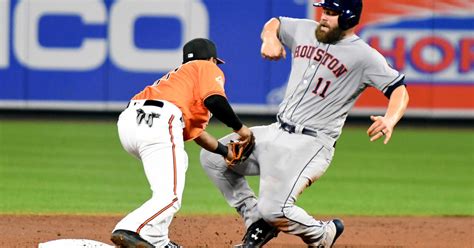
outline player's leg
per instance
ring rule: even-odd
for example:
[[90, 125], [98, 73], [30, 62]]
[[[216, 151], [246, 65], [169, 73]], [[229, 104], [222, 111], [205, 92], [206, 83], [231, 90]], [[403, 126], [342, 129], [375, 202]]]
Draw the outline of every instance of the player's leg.
[[305, 135], [291, 134], [280, 131], [282, 135], [278, 135], [278, 139], [267, 149], [273, 151], [262, 155], [260, 164], [261, 174], [260, 189], [258, 205], [258, 209], [260, 213], [267, 222], [275, 226], [280, 230], [290, 234], [300, 236], [304, 242], [311, 246], [323, 245], [321, 247], [330, 247], [331, 244], [342, 231], [343, 225], [338, 221], [332, 222], [325, 222], [316, 220], [301, 208], [295, 205], [296, 199], [303, 191], [307, 187], [323, 175], [328, 167], [333, 155], [334, 149], [322, 144], [319, 139]]
[[[136, 120], [137, 114], [136, 109], [132, 108], [127, 108], [120, 114], [119, 119], [117, 124], [119, 137], [123, 148], [131, 155], [136, 158], [140, 159], [139, 151], [139, 147], [137, 144], [137, 137], [136, 135], [138, 127]], [[122, 223], [121, 226], [117, 225], [112, 233], [111, 239], [114, 244], [118, 247], [127, 247], [132, 244], [136, 246], [147, 247], [151, 248], [154, 246], [144, 239], [138, 234], [134, 231], [135, 227], [127, 227], [123, 226], [124, 220], [118, 223]]]
[[[182, 134], [182, 124], [179, 118], [179, 112], [171, 119], [172, 111], [171, 114], [167, 113], [161, 113], [160, 117], [154, 120], [151, 128], [147, 123], [142, 123], [133, 130], [125, 131], [125, 127], [130, 128], [133, 124], [123, 125], [119, 122], [119, 131], [132, 133], [129, 138], [121, 136], [121, 140], [129, 140], [128, 144], [132, 144], [136, 149], [125, 149], [132, 151], [138, 151], [136, 155], [142, 160], [144, 170], [152, 191], [152, 197], [137, 209], [130, 213], [116, 225], [112, 238], [115, 243], [114, 238], [119, 238], [117, 242], [121, 242], [120, 238], [124, 237], [129, 238], [133, 242], [149, 243], [153, 247], [159, 247], [167, 245], [170, 242], [168, 236], [168, 228], [173, 218], [173, 215], [179, 210], [181, 203], [181, 198], [184, 186], [185, 174], [188, 162], [186, 154], [184, 150], [184, 144]], [[128, 233], [121, 233], [125, 231], [131, 231]]]
[[[251, 156], [243, 163], [232, 168], [228, 168], [226, 163], [222, 156], [202, 149], [200, 157], [201, 164], [208, 176], [221, 192], [230, 206], [236, 209], [237, 212], [243, 217], [246, 227], [248, 227], [260, 218], [256, 208], [257, 200], [254, 192], [250, 187], [245, 177], [247, 175], [259, 175], [259, 169], [256, 157], [258, 156], [259, 148], [265, 140], [266, 126], [251, 127], [251, 129], [256, 138], [256, 144]], [[226, 144], [232, 139], [237, 139], [238, 135], [234, 134], [230, 134], [219, 140], [221, 143]]]
[[[267, 242], [277, 235], [278, 230], [263, 220], [257, 208], [257, 199], [253, 191], [249, 186], [244, 176], [247, 175], [259, 175], [259, 157], [261, 153], [265, 152], [268, 143], [271, 143], [274, 138], [269, 132], [275, 124], [268, 126], [251, 127], [256, 139], [256, 144], [251, 156], [243, 163], [231, 169], [228, 168], [222, 156], [202, 150], [201, 153], [201, 163], [207, 174], [219, 189], [226, 199], [229, 205], [235, 208], [239, 214], [243, 217], [247, 230], [243, 240], [250, 239], [253, 240], [234, 247], [259, 247]], [[234, 133], [221, 139], [221, 143], [227, 143], [230, 139], [234, 139], [237, 137]]]

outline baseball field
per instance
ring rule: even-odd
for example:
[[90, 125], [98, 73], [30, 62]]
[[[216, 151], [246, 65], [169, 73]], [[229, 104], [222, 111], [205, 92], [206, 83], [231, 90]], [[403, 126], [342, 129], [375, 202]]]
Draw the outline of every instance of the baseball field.
[[[303, 193], [297, 204], [319, 219], [342, 218], [347, 228], [335, 247], [474, 247], [474, 182], [473, 178], [474, 150], [474, 130], [470, 128], [449, 128], [411, 127], [402, 123], [387, 146], [379, 142], [371, 143], [365, 133], [366, 125], [346, 127], [338, 143], [334, 160], [324, 176]], [[43, 120], [2, 120], [0, 127], [0, 247], [37, 247], [38, 243], [56, 239], [79, 238], [96, 240], [110, 244], [109, 235], [116, 222], [128, 212], [137, 207], [149, 197], [150, 192], [140, 163], [125, 152], [120, 145], [114, 120], [91, 121]], [[244, 227], [234, 210], [227, 206], [223, 198], [204, 173], [199, 163], [199, 148], [192, 142], [188, 142], [187, 147], [190, 162], [188, 168], [182, 208], [172, 223], [170, 237], [186, 247], [229, 247], [239, 242], [244, 232]], [[267, 247], [306, 247], [298, 238], [281, 233]], [[225, 135], [228, 129], [220, 124], [212, 124], [207, 130], [216, 136]], [[258, 190], [258, 177], [250, 177], [251, 185]]]

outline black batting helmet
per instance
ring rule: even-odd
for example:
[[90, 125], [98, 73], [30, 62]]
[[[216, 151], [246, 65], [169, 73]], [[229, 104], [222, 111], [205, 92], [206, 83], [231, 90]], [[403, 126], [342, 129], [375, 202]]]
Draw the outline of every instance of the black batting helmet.
[[340, 13], [338, 20], [339, 27], [344, 30], [350, 29], [358, 24], [359, 22], [362, 10], [362, 0], [322, 0], [319, 2], [312, 5], [316, 7], [321, 7], [333, 10]]

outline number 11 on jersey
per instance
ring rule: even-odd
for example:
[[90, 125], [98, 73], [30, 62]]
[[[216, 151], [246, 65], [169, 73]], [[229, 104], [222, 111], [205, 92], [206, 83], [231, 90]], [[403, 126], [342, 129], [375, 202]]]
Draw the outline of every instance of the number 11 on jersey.
[[311, 92], [322, 97], [323, 98], [327, 97], [326, 96], [326, 93], [330, 84], [331, 84], [331, 81], [326, 81], [324, 87], [320, 90], [322, 83], [324, 80], [324, 79], [320, 77], [318, 80], [317, 84], [315, 88], [315, 89]]

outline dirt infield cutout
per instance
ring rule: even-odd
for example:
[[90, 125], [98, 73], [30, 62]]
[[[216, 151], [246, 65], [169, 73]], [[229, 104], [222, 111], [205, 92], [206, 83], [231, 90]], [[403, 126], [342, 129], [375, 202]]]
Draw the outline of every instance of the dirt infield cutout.
[[[474, 217], [350, 217], [338, 216], [344, 220], [346, 229], [335, 247], [340, 248], [347, 247], [356, 248], [421, 247], [474, 247]], [[109, 239], [110, 233], [116, 222], [120, 220], [121, 216], [44, 215], [0, 215], [0, 247], [38, 247], [39, 243], [60, 239], [86, 239], [99, 241], [112, 245]], [[170, 238], [185, 247], [211, 247], [220, 248], [231, 247], [240, 242], [244, 232], [244, 228], [238, 216], [190, 216], [178, 214], [170, 227]], [[269, 242], [266, 247], [287, 247], [291, 248], [306, 247], [302, 241], [297, 237], [281, 233], [277, 238]], [[325, 221], [330, 218], [320, 217]]]

